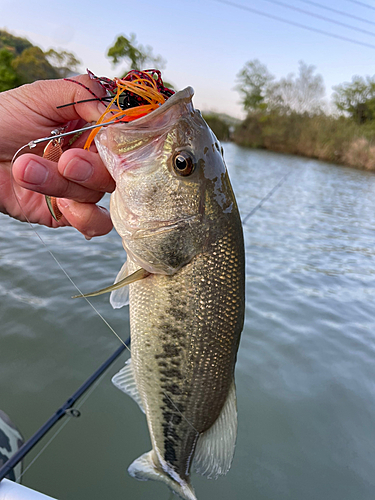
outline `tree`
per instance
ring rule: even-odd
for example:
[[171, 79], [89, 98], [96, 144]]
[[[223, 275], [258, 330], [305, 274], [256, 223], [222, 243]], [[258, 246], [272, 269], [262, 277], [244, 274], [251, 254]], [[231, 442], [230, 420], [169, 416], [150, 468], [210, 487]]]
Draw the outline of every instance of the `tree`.
[[312, 65], [308, 65], [302, 61], [299, 61], [299, 72], [297, 76], [290, 74], [269, 86], [267, 96], [268, 103], [271, 108], [277, 109], [281, 112], [288, 113], [292, 111], [301, 114], [306, 113], [311, 114], [315, 114], [321, 111], [324, 105], [323, 98], [325, 93], [325, 89], [322, 76], [318, 74], [314, 74], [316, 68]]
[[48, 62], [44, 53], [39, 47], [33, 45], [33, 47], [25, 49], [21, 54], [14, 59], [13, 66], [18, 76], [20, 84], [29, 83], [43, 79], [55, 79], [60, 77], [57, 69], [55, 68]]
[[260, 110], [267, 111], [275, 111], [282, 114], [293, 112], [314, 114], [322, 110], [323, 103], [323, 98], [325, 91], [322, 76], [314, 74], [315, 70], [314, 66], [308, 65], [302, 61], [299, 62], [299, 72], [297, 76], [291, 74], [276, 81], [274, 76], [269, 72], [266, 66], [256, 59], [246, 63], [244, 67], [237, 76], [238, 84], [236, 88], [242, 95], [242, 101], [245, 111], [252, 111]]
[[11, 34], [4, 30], [0, 30], [0, 49], [5, 48], [15, 56], [20, 55], [24, 50], [33, 46], [27, 39], [23, 38], [17, 37]]
[[351, 83], [347, 82], [334, 87], [334, 92], [333, 99], [338, 110], [348, 113], [350, 117], [360, 124], [364, 123], [367, 121], [375, 119], [375, 75], [373, 76], [366, 76], [365, 78], [360, 76], [353, 76]]
[[12, 65], [12, 62], [14, 58], [11, 52], [4, 48], [0, 50], [0, 92], [8, 90], [14, 88], [17, 84], [17, 75]]
[[62, 50], [58, 51], [53, 49], [44, 52], [38, 47], [33, 45], [26, 39], [14, 36], [4, 30], [0, 30], [0, 92], [16, 87], [25, 83], [30, 83], [36, 80], [62, 78], [75, 73], [80, 62], [73, 53]]
[[[133, 69], [139, 70], [144, 69], [146, 65], [152, 65], [159, 69], [163, 69], [165, 66], [165, 62], [161, 56], [155, 56], [150, 46], [143, 47], [143, 46], [137, 43], [135, 34], [130, 34], [129, 39], [122, 35], [118, 36], [113, 46], [109, 48], [107, 55], [112, 61], [115, 66], [125, 60], [128, 64], [128, 70]], [[124, 75], [128, 72], [126, 71]]]
[[45, 54], [47, 61], [56, 69], [59, 74], [60, 78], [65, 78], [77, 72], [78, 68], [81, 63], [76, 57], [73, 53], [63, 50], [57, 51], [53, 49], [49, 49]]
[[247, 62], [242, 70], [238, 73], [237, 78], [238, 83], [235, 88], [240, 92], [242, 99], [242, 103], [246, 111], [255, 111], [261, 109], [265, 109], [267, 105], [267, 100], [268, 90], [275, 77], [270, 73], [265, 65], [261, 63], [258, 59], [255, 59]]

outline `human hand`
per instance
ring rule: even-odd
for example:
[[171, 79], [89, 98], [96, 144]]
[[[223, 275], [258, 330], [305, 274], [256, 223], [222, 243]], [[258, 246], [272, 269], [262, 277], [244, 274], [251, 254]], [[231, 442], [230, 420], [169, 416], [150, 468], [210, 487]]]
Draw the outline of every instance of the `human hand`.
[[[24, 145], [35, 139], [49, 136], [51, 131], [68, 123], [69, 130], [79, 128], [90, 122], [98, 120], [105, 108], [99, 101], [77, 104], [56, 110], [59, 105], [91, 98], [91, 94], [78, 84], [62, 80], [49, 80], [36, 82], [0, 94], [0, 211], [20, 220], [26, 220], [51, 227], [66, 226], [70, 225], [76, 228], [87, 237], [98, 236], [108, 233], [113, 227], [107, 210], [96, 204], [106, 192], [113, 192], [115, 184], [95, 150], [89, 151], [81, 149], [84, 145], [87, 133], [74, 142], [74, 149], [69, 149], [63, 153], [58, 164], [34, 154], [22, 154], [14, 163], [12, 174], [10, 171], [11, 160], [15, 152]], [[63, 216], [57, 223], [52, 217], [47, 206], [44, 195], [57, 196], [57, 204]], [[74, 78], [88, 87], [99, 97], [104, 97], [105, 91], [85, 74]], [[46, 143], [34, 149], [41, 155]], [[11, 175], [13, 174], [13, 187]]]

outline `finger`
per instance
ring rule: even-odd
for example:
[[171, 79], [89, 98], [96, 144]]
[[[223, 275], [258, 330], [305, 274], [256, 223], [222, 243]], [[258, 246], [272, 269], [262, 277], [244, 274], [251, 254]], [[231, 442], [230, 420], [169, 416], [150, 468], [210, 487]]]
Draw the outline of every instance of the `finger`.
[[78, 203], [72, 200], [61, 198], [57, 200], [58, 207], [67, 221], [87, 238], [104, 235], [110, 232], [113, 226], [109, 213], [105, 208], [94, 204], [86, 203]]
[[63, 177], [68, 180], [90, 189], [102, 192], [113, 192], [115, 188], [115, 183], [103, 163], [99, 155], [96, 153], [80, 149], [72, 149], [64, 152], [58, 163], [58, 170]]
[[104, 192], [93, 190], [80, 185], [67, 179], [59, 173], [56, 163], [32, 154], [25, 154], [18, 158], [13, 165], [13, 176], [15, 181], [22, 187], [47, 195], [56, 197], [74, 199], [75, 201], [89, 203], [97, 203], [102, 197]]
[[[90, 99], [100, 98], [106, 96], [106, 91], [96, 82], [90, 79], [88, 75], [78, 75], [70, 81], [65, 80], [44, 80], [38, 81], [24, 88], [25, 94], [27, 92], [28, 106], [33, 105], [33, 107], [42, 117], [60, 123], [64, 123], [82, 118], [87, 122], [97, 121], [107, 107], [100, 100], [82, 103], [79, 101]], [[40, 102], [40, 95], [43, 95], [43, 103]], [[65, 107], [58, 107], [67, 104], [73, 104]]]
[[[106, 108], [100, 101], [96, 101], [81, 103], [79, 101], [95, 97], [89, 91], [100, 97], [104, 97], [107, 93], [98, 83], [92, 80], [86, 75], [80, 75], [73, 78], [88, 87], [90, 91], [81, 86], [76, 83], [64, 80], [51, 80], [39, 81], [5, 92], [2, 101], [2, 118], [12, 125], [15, 115], [17, 119], [17, 134], [12, 130], [4, 130], [5, 136], [1, 140], [8, 145], [8, 149], [15, 151], [22, 145], [36, 139], [50, 135], [51, 130], [69, 122], [83, 119], [84, 122], [93, 122], [97, 121]], [[77, 103], [68, 107], [58, 108], [58, 105]]]

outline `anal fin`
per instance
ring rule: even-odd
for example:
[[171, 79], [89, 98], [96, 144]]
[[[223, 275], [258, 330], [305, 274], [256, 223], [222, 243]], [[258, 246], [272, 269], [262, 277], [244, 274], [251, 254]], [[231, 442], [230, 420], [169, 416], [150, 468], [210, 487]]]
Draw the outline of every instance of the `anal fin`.
[[220, 475], [226, 474], [230, 469], [234, 454], [237, 431], [237, 418], [236, 393], [234, 379], [228, 393], [227, 399], [219, 416], [212, 426], [205, 432], [200, 435], [198, 439], [193, 461], [193, 466], [196, 472], [209, 478], [216, 478]]

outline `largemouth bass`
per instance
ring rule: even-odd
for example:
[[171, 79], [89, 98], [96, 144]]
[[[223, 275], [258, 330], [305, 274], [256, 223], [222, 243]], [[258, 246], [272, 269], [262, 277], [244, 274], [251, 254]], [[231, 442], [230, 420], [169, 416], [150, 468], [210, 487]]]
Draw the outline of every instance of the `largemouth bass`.
[[[100, 155], [117, 184], [111, 199], [110, 213], [115, 227], [122, 239], [128, 258], [115, 281], [129, 284], [131, 339], [131, 359], [113, 379], [114, 384], [135, 399], [146, 415], [153, 449], [134, 461], [129, 468], [129, 474], [140, 480], [153, 479], [163, 481], [184, 500], [196, 499], [190, 478], [192, 467], [199, 473], [214, 477], [228, 472], [234, 455], [237, 421], [234, 371], [244, 313], [244, 248], [241, 222], [220, 146], [216, 138], [192, 103], [193, 90], [189, 87], [174, 95], [157, 110], [128, 124], [111, 125], [101, 130], [95, 140]], [[111, 304], [118, 308], [127, 302], [123, 287], [111, 294]]]

